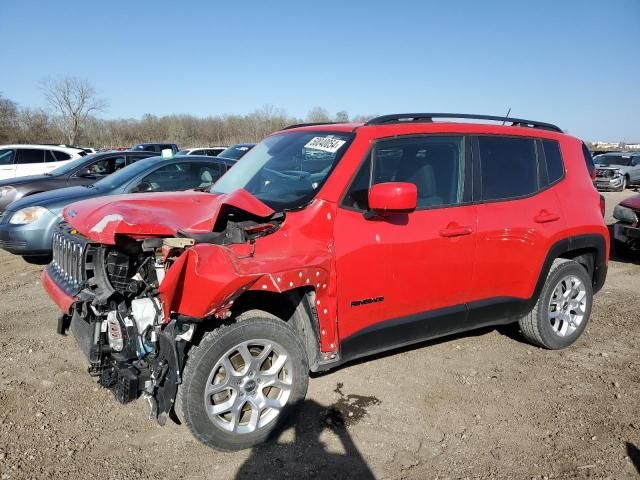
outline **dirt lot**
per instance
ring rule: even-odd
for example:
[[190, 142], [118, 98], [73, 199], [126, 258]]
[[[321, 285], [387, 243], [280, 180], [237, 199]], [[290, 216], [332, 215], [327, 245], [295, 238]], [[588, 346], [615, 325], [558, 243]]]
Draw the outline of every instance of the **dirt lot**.
[[[0, 253], [0, 479], [29, 478], [295, 478], [613, 478], [638, 478], [640, 469], [640, 315], [640, 261], [612, 260], [607, 283], [594, 304], [592, 319], [583, 337], [570, 349], [552, 353], [521, 342], [517, 329], [485, 330], [432, 343], [351, 365], [311, 380], [309, 394], [300, 419], [275, 442], [251, 451], [223, 455], [196, 442], [184, 427], [171, 424], [161, 428], [147, 419], [147, 406], [142, 400], [122, 407], [86, 373], [85, 361], [72, 338], [55, 335], [57, 312], [40, 287], [38, 273], [41, 267], [26, 264], [20, 258]], [[608, 214], [624, 194], [607, 194]]]

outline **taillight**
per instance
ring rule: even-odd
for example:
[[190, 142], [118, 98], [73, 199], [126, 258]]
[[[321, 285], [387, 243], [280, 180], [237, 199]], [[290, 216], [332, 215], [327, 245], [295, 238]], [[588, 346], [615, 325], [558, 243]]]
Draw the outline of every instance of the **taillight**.
[[600, 208], [603, 219], [605, 216], [605, 206], [606, 208], [605, 199], [604, 197], [601, 193], [600, 198]]

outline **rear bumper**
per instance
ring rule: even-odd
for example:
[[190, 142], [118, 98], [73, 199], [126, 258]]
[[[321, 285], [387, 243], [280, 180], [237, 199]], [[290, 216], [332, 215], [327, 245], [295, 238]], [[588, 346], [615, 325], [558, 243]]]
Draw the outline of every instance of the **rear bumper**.
[[41, 280], [46, 292], [49, 296], [65, 314], [70, 314], [72, 305], [75, 303], [76, 299], [68, 294], [61, 288], [57, 285], [49, 275], [46, 268], [41, 272]]

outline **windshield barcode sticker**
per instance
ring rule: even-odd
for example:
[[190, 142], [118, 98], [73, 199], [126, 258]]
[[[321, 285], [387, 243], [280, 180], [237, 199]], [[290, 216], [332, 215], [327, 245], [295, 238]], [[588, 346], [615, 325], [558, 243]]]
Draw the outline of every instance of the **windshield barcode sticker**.
[[334, 138], [324, 137], [315, 137], [307, 143], [304, 148], [319, 150], [331, 153], [337, 152], [347, 141]]

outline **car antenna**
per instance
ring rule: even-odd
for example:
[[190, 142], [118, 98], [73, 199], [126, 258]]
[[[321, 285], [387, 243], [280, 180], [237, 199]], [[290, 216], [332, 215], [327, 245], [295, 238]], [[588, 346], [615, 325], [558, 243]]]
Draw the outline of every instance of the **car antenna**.
[[509, 107], [507, 112], [502, 123], [503, 127], [504, 126], [507, 119], [508, 118], [511, 111], [511, 107]]

